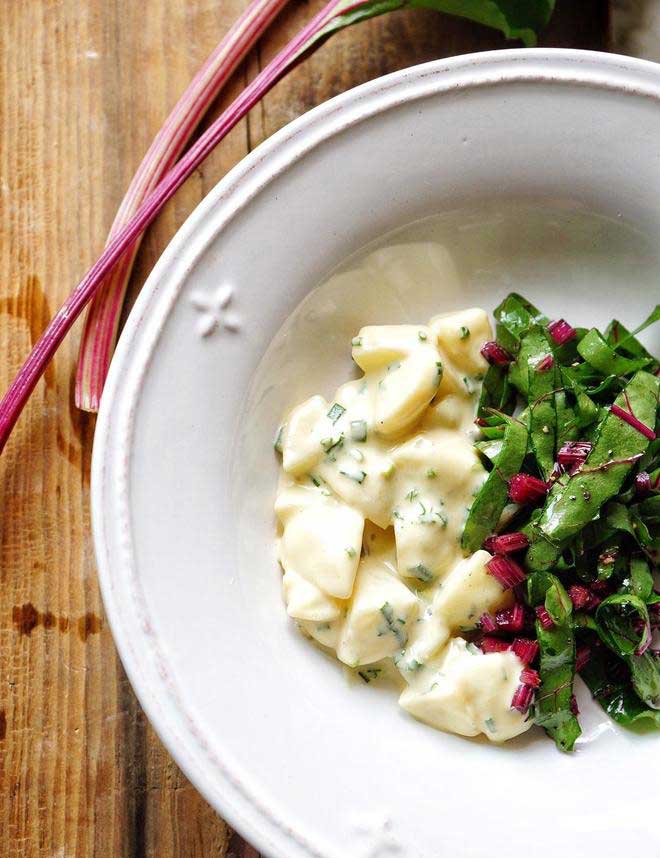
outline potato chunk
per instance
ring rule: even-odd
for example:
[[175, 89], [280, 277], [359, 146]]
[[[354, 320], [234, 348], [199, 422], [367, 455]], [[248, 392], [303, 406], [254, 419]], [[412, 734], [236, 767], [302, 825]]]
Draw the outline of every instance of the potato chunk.
[[473, 737], [483, 732], [492, 742], [502, 742], [526, 731], [533, 724], [533, 719], [511, 708], [511, 702], [518, 683], [523, 664], [512, 651], [484, 654], [457, 638], [448, 645], [438, 670], [429, 677], [426, 688], [409, 687], [400, 695], [399, 704], [420, 720], [438, 729]]
[[417, 616], [419, 600], [395, 575], [387, 565], [376, 557], [365, 557], [360, 564], [353, 596], [337, 648], [337, 657], [345, 663], [354, 666], [376, 662], [401, 650], [405, 645], [412, 625]]

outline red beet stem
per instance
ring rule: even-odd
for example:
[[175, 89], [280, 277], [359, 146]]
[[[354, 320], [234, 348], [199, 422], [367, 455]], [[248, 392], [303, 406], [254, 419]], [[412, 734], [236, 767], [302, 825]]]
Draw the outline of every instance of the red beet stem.
[[511, 703], [511, 707], [524, 714], [528, 711], [533, 699], [534, 693], [534, 689], [528, 685], [520, 684], [514, 694]]
[[488, 537], [483, 544], [484, 549], [494, 554], [508, 554], [516, 552], [529, 547], [529, 541], [526, 535], [520, 531], [512, 533]]
[[558, 345], [562, 345], [572, 339], [576, 336], [576, 330], [568, 323], [563, 318], [550, 323], [547, 327], [550, 334], [554, 340]]
[[575, 716], [579, 716], [579, 709], [576, 697], [573, 693], [570, 700], [570, 705], [569, 703], [571, 713]]
[[587, 644], [577, 649], [575, 665], [576, 672], [580, 672], [587, 665], [591, 658], [591, 649]]
[[554, 365], [554, 358], [552, 354], [549, 354], [542, 358], [536, 366], [536, 371], [541, 372], [545, 372], [551, 369]]
[[524, 606], [519, 603], [515, 603], [512, 607], [498, 611], [495, 618], [498, 630], [505, 632], [515, 633], [523, 630], [525, 623], [525, 613]]
[[509, 557], [498, 555], [489, 560], [486, 565], [488, 572], [501, 584], [504, 589], [509, 589], [526, 580], [526, 574], [523, 568], [517, 563]]
[[630, 425], [650, 440], [655, 440], [656, 436], [655, 431], [642, 422], [630, 412], [613, 403], [611, 407], [611, 412]]
[[41, 376], [64, 338], [88, 302], [101, 290], [110, 274], [131, 249], [165, 204], [215, 147], [246, 114], [275, 84], [304, 53], [313, 49], [334, 21], [348, 13], [350, 6], [339, 9], [341, 0], [331, 1], [259, 72], [234, 101], [208, 127], [174, 165], [142, 203], [132, 218], [109, 242], [101, 255], [48, 325], [10, 386], [0, 404], [0, 451], [1, 453], [25, 405]]
[[530, 664], [537, 657], [539, 650], [539, 645], [536, 640], [525, 638], [515, 638], [511, 646], [512, 651], [515, 653], [523, 664]]
[[489, 633], [496, 632], [498, 628], [497, 624], [495, 620], [488, 611], [483, 613], [480, 619], [480, 624], [483, 631]]
[[646, 623], [640, 620], [640, 626], [639, 631], [642, 635], [640, 642], [634, 653], [637, 657], [643, 655], [651, 645], [652, 641], [652, 635], [650, 622]]
[[481, 347], [480, 352], [487, 362], [493, 365], [505, 365], [510, 364], [513, 360], [513, 356], [497, 343], [493, 341], [488, 341]]
[[511, 650], [511, 644], [498, 638], [490, 636], [484, 636], [481, 640], [479, 645], [483, 652], [486, 653], [501, 652]]
[[588, 588], [582, 585], [576, 584], [568, 588], [568, 594], [576, 610], [586, 610], [592, 607], [592, 600], [595, 598]]
[[547, 610], [544, 606], [536, 606], [535, 611], [536, 615], [543, 629], [548, 630], [554, 628], [554, 622], [552, 618]]
[[548, 484], [537, 478], [530, 475], [520, 473], [515, 475], [510, 479], [508, 492], [510, 498], [514, 503], [525, 504], [531, 504], [536, 503], [545, 498], [548, 490]]
[[646, 472], [641, 471], [637, 474], [634, 480], [634, 487], [636, 496], [642, 498], [648, 496], [652, 490], [652, 483], [650, 475]]
[[557, 454], [557, 460], [559, 464], [565, 468], [574, 468], [584, 463], [588, 457], [593, 447], [593, 443], [586, 441], [570, 441], [563, 444]]
[[520, 681], [522, 684], [537, 688], [541, 685], [541, 679], [539, 674], [534, 668], [525, 667], [521, 672], [520, 677]]
[[[610, 594], [612, 589], [611, 584], [607, 581], [596, 580], [591, 583], [590, 587], [593, 593], [595, 593], [602, 597]], [[599, 561], [602, 562], [604, 557], [612, 557], [612, 562], [614, 562], [617, 556], [616, 551], [612, 552], [607, 552], [599, 556]]]

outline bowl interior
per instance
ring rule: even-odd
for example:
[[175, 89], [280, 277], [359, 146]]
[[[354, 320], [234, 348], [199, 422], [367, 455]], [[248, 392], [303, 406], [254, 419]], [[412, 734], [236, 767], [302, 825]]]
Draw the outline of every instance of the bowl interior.
[[[658, 296], [660, 213], [656, 198], [660, 123], [658, 75], [653, 67], [570, 52], [508, 52], [433, 65], [384, 79], [357, 95], [327, 106], [270, 143], [246, 168], [224, 182], [186, 226], [155, 271], [124, 336], [104, 410], [95, 466], [95, 516], [104, 598], [123, 659], [148, 713], [175, 756], [202, 791], [265, 851], [279, 856], [340, 855], [473, 856], [510, 847], [513, 813], [517, 840], [533, 842], [540, 858], [561, 850], [614, 856], [624, 845], [656, 843], [643, 821], [653, 794], [653, 737], [620, 732], [585, 704], [586, 743], [574, 758], [563, 757], [540, 735], [528, 734], [504, 749], [434, 732], [399, 711], [390, 689], [355, 684], [336, 663], [301, 637], [284, 613], [273, 549], [272, 503], [278, 467], [271, 443], [278, 422], [290, 406], [316, 391], [327, 395], [351, 373], [350, 339], [363, 323], [424, 320], [436, 312], [479, 304], [490, 310], [510, 290], [522, 291], [551, 314], [585, 325], [606, 323], [613, 315], [630, 324], [644, 317]], [[611, 786], [601, 773], [615, 761], [620, 799], [617, 827], [603, 835]], [[484, 796], [495, 771], [498, 795], [509, 795], [508, 811]], [[540, 843], [537, 831], [561, 813], [562, 828]], [[474, 803], [478, 802], [479, 832], [474, 832]]]

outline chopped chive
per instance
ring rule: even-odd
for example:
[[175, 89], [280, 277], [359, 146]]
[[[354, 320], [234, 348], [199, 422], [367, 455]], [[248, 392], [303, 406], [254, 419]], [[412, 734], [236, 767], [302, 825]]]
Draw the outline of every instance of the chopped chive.
[[437, 477], [437, 472], [434, 468], [429, 468], [426, 473], [427, 478], [429, 479], [433, 479]]
[[389, 602], [385, 602], [380, 609], [380, 611], [384, 618], [387, 625], [387, 630], [393, 634], [400, 646], [404, 647], [407, 641], [407, 636], [404, 630], [400, 626], [405, 624], [405, 620], [398, 618], [395, 621], [393, 609]]
[[367, 439], [367, 422], [364, 420], [354, 420], [356, 421], [351, 421], [350, 426], [351, 439], [356, 442], [365, 442]]
[[418, 331], [418, 337], [420, 341], [426, 341], [428, 338], [426, 332], [422, 331]]
[[395, 470], [395, 466], [393, 462], [389, 462], [386, 468], [382, 473], [384, 478], [389, 479], [393, 475]]
[[345, 549], [347, 554], [349, 558], [353, 559], [356, 555], [356, 550], [352, 547], [350, 547]]
[[334, 403], [331, 408], [327, 414], [328, 418], [334, 423], [345, 413], [346, 409], [338, 403]]
[[470, 329], [464, 326], [460, 326], [460, 339], [465, 339], [469, 337], [470, 335]]
[[352, 346], [355, 347], [361, 347], [362, 345], [362, 338], [359, 336], [357, 336], [352, 339]]
[[321, 439], [320, 443], [326, 453], [330, 453], [333, 450], [343, 445], [344, 437], [342, 433], [338, 436]]
[[345, 470], [340, 470], [339, 473], [346, 477], [355, 481], [361, 484], [367, 476], [366, 472], [357, 469], [349, 471]]
[[358, 671], [358, 675], [362, 678], [365, 683], [368, 684], [379, 676], [381, 672], [381, 668], [365, 668], [365, 669]]
[[283, 441], [284, 425], [282, 425], [278, 428], [273, 444], [274, 448], [277, 452], [282, 453], [283, 451]]
[[412, 567], [408, 567], [408, 571], [418, 580], [427, 583], [433, 580], [435, 576], [424, 564], [420, 563]]

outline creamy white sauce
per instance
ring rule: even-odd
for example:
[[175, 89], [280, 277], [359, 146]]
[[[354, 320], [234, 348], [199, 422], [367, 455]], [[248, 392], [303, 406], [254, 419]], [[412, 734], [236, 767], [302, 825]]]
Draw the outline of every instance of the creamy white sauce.
[[353, 358], [364, 376], [340, 386], [331, 402], [317, 394], [293, 409], [279, 435], [283, 466], [275, 508], [280, 527], [279, 560], [284, 570], [283, 589], [288, 612], [308, 635], [335, 652], [339, 661], [356, 668], [392, 658], [408, 685], [400, 699], [401, 705], [419, 719], [435, 727], [470, 736], [483, 732], [492, 741], [503, 741], [526, 730], [531, 722], [509, 706], [523, 666], [513, 652], [483, 654], [459, 635], [474, 628], [482, 613], [509, 605], [512, 597], [486, 571], [487, 551], [464, 557], [459, 544], [466, 514], [486, 475], [473, 446], [473, 422], [485, 366], [479, 349], [492, 334], [486, 312], [472, 309], [436, 317], [426, 325], [365, 326], [352, 340]]

